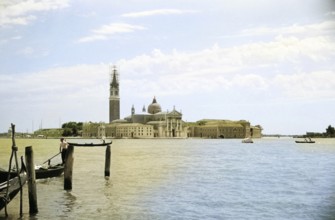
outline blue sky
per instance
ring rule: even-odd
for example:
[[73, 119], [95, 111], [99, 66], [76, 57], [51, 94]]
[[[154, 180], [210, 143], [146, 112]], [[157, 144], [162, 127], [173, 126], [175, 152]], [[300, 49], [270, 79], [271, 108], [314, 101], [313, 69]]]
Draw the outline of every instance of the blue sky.
[[335, 125], [335, 2], [331, 0], [267, 0], [234, 1], [226, 0], [174, 0], [168, 1], [152, 0], [94, 1], [46, 0], [6, 1], [0, 3], [0, 99], [0, 132], [6, 132], [12, 123], [16, 124], [17, 131], [30, 131], [40, 128], [55, 128], [68, 121], [97, 122], [108, 122], [109, 69], [111, 65], [116, 65], [120, 73], [121, 119], [131, 114], [132, 104], [139, 113], [143, 106], [148, 106], [155, 95], [164, 110], [175, 109], [182, 112], [184, 121], [196, 121], [204, 118], [238, 120], [243, 119], [262, 126], [265, 134], [303, 134], [307, 131], [324, 132], [328, 125]]

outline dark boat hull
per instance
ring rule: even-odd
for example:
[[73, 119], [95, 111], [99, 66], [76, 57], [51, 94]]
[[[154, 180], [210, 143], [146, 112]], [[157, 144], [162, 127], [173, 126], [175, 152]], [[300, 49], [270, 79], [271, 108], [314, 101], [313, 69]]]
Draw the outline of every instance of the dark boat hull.
[[315, 141], [295, 141], [295, 143], [315, 143]]
[[112, 144], [112, 140], [111, 142], [99, 143], [72, 143], [68, 142], [68, 144], [73, 146], [80, 147], [98, 147], [107, 146]]
[[50, 178], [60, 176], [64, 171], [64, 166], [62, 165], [56, 165], [58, 166], [54, 166], [47, 168], [49, 169], [45, 169], [41, 168], [36, 170], [35, 169], [36, 179]]
[[[27, 179], [27, 177], [26, 173], [21, 173], [20, 175], [20, 179], [17, 177], [15, 177], [9, 180], [8, 195], [6, 198], [7, 186], [7, 179], [3, 182], [1, 182], [0, 187], [0, 210], [2, 210], [5, 206], [7, 204], [15, 197], [20, 190], [21, 188], [25, 183]], [[20, 183], [21, 180], [21, 185]]]
[[[36, 179], [50, 178], [59, 176], [63, 173], [64, 169], [64, 166], [62, 165], [54, 165], [56, 166], [51, 166], [47, 169], [39, 168], [40, 169], [35, 169], [35, 175]], [[6, 181], [8, 177], [8, 172], [3, 170], [0, 170], [0, 182]], [[10, 178], [16, 177], [17, 175], [17, 173], [15, 172], [11, 172], [10, 174]]]

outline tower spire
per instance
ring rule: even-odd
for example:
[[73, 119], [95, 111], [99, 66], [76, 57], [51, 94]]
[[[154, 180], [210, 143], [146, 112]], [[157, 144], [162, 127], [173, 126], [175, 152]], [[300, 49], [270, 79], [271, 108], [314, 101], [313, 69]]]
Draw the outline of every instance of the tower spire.
[[114, 68], [110, 67], [111, 77], [110, 88], [109, 107], [109, 122], [111, 123], [113, 120], [120, 119], [120, 106], [119, 87], [119, 81], [118, 72], [115, 65], [112, 67]]
[[134, 115], [135, 113], [135, 108], [133, 104], [131, 110], [131, 115]]
[[116, 68], [116, 66], [113, 66], [113, 70], [111, 71], [112, 77], [111, 87], [118, 88], [119, 86], [118, 78], [118, 74]]

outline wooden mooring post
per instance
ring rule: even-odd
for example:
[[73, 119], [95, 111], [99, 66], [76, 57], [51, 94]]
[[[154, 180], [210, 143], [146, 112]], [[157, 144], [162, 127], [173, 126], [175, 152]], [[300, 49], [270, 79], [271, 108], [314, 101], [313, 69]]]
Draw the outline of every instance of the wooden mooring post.
[[110, 145], [107, 145], [105, 155], [105, 179], [109, 179], [110, 175], [110, 163], [111, 153], [111, 149]]
[[73, 145], [69, 145], [67, 149], [65, 160], [64, 173], [64, 190], [72, 190], [72, 181], [73, 165], [74, 159], [73, 157], [74, 147]]
[[36, 183], [36, 178], [34, 161], [34, 157], [33, 150], [32, 146], [27, 146], [25, 149], [25, 155], [27, 172], [28, 180], [29, 208], [29, 212], [30, 214], [34, 214], [38, 212], [37, 198]]
[[91, 143], [86, 144], [70, 143], [68, 141], [68, 146], [65, 159], [64, 172], [64, 190], [72, 190], [72, 181], [73, 165], [74, 159], [73, 154], [74, 150], [74, 146], [91, 146], [89, 147], [98, 146], [106, 146], [105, 159], [105, 178], [109, 180], [110, 174], [111, 146], [110, 146], [112, 142], [108, 143], [95, 144]]

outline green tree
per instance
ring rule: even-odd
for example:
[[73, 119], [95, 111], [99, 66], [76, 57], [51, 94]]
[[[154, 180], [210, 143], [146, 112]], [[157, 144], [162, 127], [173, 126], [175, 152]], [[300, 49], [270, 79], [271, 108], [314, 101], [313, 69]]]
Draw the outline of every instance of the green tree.
[[205, 125], [206, 123], [206, 121], [201, 120], [203, 121], [198, 121], [197, 124], [201, 126], [201, 125]]
[[62, 135], [66, 137], [68, 136], [72, 136], [72, 129], [68, 128], [64, 128], [63, 130], [63, 134]]
[[63, 130], [64, 128], [63, 135], [64, 136], [78, 136], [80, 131], [82, 130], [83, 124], [82, 122], [67, 122], [62, 125]]
[[330, 125], [329, 125], [327, 129], [326, 130], [326, 135], [330, 137], [334, 137], [335, 135], [335, 128]]

